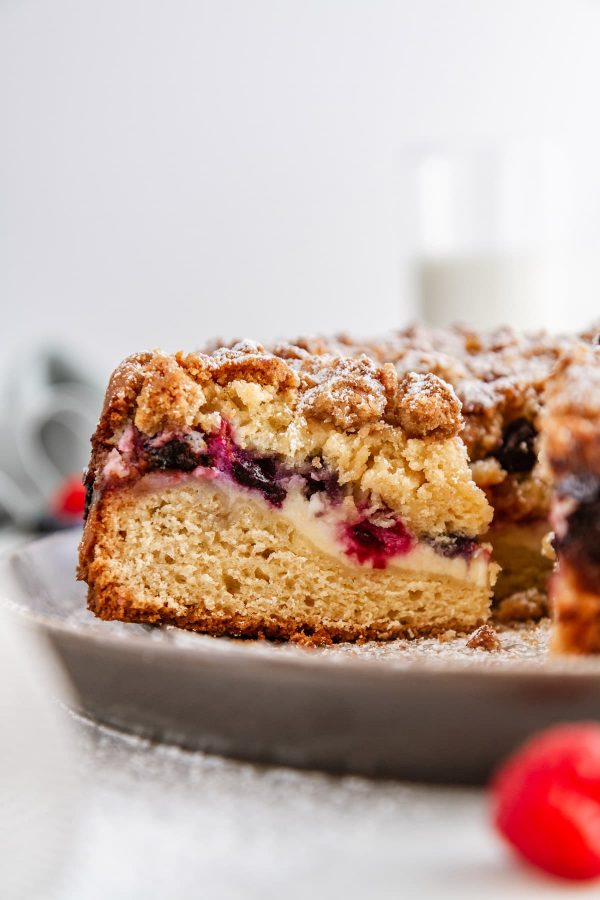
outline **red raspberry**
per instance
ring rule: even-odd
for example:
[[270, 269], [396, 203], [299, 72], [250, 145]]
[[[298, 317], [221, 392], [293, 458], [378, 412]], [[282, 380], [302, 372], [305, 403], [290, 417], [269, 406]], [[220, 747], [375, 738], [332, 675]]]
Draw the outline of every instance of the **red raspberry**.
[[80, 519], [83, 515], [85, 504], [85, 489], [80, 476], [73, 476], [65, 480], [53, 500], [52, 509], [55, 516], [60, 519]]
[[523, 858], [549, 873], [567, 879], [585, 880], [600, 876], [600, 725], [589, 723], [552, 727], [529, 741], [503, 764], [493, 779], [491, 787], [494, 820], [497, 828]]

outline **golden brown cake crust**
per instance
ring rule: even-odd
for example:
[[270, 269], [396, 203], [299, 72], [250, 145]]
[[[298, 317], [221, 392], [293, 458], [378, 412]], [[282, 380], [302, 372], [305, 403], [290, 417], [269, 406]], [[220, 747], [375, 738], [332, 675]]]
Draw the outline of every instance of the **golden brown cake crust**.
[[399, 638], [434, 637], [449, 630], [459, 633], [466, 631], [463, 622], [450, 619], [441, 626], [417, 628], [413, 626], [384, 631], [380, 628], [349, 624], [343, 627], [328, 625], [310, 617], [301, 625], [273, 615], [268, 621], [260, 617], [211, 613], [199, 606], [192, 607], [184, 614], [174, 611], [166, 605], [160, 608], [141, 606], [134, 595], [115, 585], [98, 590], [91, 588], [88, 594], [87, 607], [100, 619], [145, 624], [168, 625], [215, 636], [224, 636], [253, 639], [285, 640], [315, 646], [349, 641], [390, 640]]

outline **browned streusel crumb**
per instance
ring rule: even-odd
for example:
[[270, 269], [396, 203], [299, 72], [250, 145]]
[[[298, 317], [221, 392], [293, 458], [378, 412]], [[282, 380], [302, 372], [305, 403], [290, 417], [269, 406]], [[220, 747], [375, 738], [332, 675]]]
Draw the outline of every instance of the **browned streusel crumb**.
[[388, 402], [387, 389], [391, 378], [393, 382], [389, 389], [390, 395], [397, 392], [398, 381], [393, 367], [377, 370], [367, 358], [347, 359], [332, 357], [318, 357], [299, 361], [298, 367], [301, 374], [301, 387], [303, 393], [300, 399], [300, 408], [306, 416], [348, 430], [358, 428], [362, 425], [378, 421], [384, 417]]
[[548, 602], [546, 594], [534, 588], [517, 592], [503, 599], [493, 610], [494, 621], [504, 623], [519, 621], [536, 621], [548, 614]]
[[457, 433], [462, 427], [461, 407], [460, 402], [450, 385], [434, 374], [425, 374], [407, 373], [398, 384], [394, 405], [399, 423], [409, 437], [420, 438], [430, 436], [448, 437]]
[[494, 652], [500, 650], [502, 645], [493, 627], [488, 624], [484, 624], [477, 629], [470, 637], [465, 645], [471, 649], [477, 649], [489, 652]]

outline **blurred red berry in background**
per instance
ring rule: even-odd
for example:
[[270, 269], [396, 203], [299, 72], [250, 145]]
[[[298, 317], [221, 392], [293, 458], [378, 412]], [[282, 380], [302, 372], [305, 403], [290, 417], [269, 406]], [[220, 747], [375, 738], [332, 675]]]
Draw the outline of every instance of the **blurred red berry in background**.
[[83, 517], [85, 502], [85, 489], [80, 475], [74, 475], [65, 480], [54, 497], [52, 503], [52, 513], [58, 520], [78, 520]]
[[502, 835], [524, 859], [548, 873], [565, 879], [586, 880], [600, 876], [600, 725], [593, 722], [553, 727], [531, 739], [501, 766], [491, 782], [491, 795], [495, 825]]

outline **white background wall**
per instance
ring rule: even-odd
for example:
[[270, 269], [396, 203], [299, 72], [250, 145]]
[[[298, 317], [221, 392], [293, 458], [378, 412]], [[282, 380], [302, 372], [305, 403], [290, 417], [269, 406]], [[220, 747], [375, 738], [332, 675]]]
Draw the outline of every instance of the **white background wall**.
[[[407, 199], [402, 192], [402, 148], [414, 141], [475, 137], [502, 138], [542, 135], [566, 139], [593, 159], [600, 144], [600, 3], [587, 0], [204, 0], [0, 0], [0, 301], [4, 315], [0, 335], [1, 357], [42, 336], [72, 341], [104, 368], [132, 350], [154, 345], [194, 347], [212, 334], [261, 336], [336, 329], [371, 332], [396, 325], [411, 312], [402, 301], [402, 255], [406, 248]], [[596, 202], [595, 166], [589, 167], [589, 196]]]

